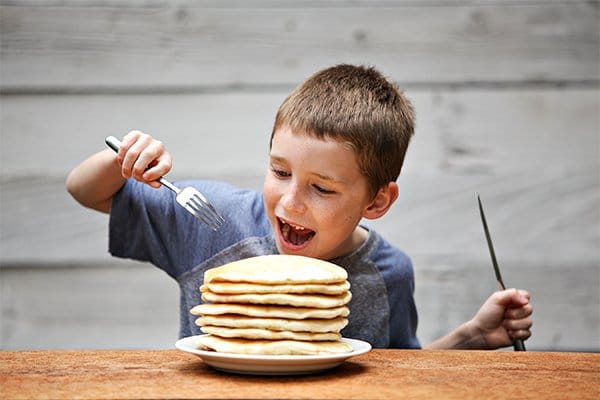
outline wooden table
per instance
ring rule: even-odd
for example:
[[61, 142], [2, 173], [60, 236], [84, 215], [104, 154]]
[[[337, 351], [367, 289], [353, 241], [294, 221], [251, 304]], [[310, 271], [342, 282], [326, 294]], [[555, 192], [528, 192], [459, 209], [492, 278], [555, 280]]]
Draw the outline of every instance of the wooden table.
[[256, 376], [231, 374], [217, 371], [206, 365], [196, 356], [175, 350], [129, 351], [0, 351], [0, 398], [14, 399], [111, 398], [127, 399], [134, 398], [169, 399], [174, 398], [254, 399], [391, 399], [395, 398], [426, 399], [440, 398], [461, 399], [475, 398], [482, 399], [530, 398], [539, 399], [600, 399], [600, 354], [586, 353], [571, 353], [464, 351], [386, 350], [376, 349], [367, 354], [352, 358], [338, 367], [323, 373], [299, 376]]

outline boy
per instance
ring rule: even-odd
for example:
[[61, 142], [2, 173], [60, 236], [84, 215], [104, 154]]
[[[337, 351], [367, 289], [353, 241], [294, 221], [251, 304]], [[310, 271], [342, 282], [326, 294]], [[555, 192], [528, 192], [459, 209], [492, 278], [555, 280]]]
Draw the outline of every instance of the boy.
[[[416, 337], [417, 315], [413, 299], [414, 283], [411, 261], [402, 251], [392, 246], [374, 231], [360, 224], [361, 219], [377, 219], [387, 212], [398, 196], [397, 180], [414, 126], [413, 108], [401, 91], [373, 68], [339, 65], [316, 73], [292, 92], [279, 108], [270, 140], [270, 157], [262, 194], [254, 191], [237, 189], [223, 183], [200, 181], [182, 183], [197, 187], [219, 210], [227, 221], [219, 231], [212, 232], [177, 204], [171, 191], [151, 189], [161, 186], [155, 181], [171, 169], [171, 158], [161, 142], [139, 131], [132, 131], [124, 137], [118, 155], [107, 149], [90, 157], [72, 171], [67, 180], [67, 189], [82, 205], [110, 214], [109, 250], [113, 255], [152, 262], [178, 281], [181, 291], [181, 337], [201, 333], [188, 310], [201, 302], [199, 290], [205, 270], [242, 258], [275, 253], [303, 255], [332, 261], [348, 270], [353, 298], [350, 304], [349, 324], [343, 331], [344, 336], [368, 341], [375, 347], [420, 348]], [[532, 309], [527, 292], [513, 289], [494, 293], [484, 304], [474, 318], [427, 347], [432, 348], [468, 348], [491, 349], [510, 345], [514, 339], [527, 339], [530, 335]]]

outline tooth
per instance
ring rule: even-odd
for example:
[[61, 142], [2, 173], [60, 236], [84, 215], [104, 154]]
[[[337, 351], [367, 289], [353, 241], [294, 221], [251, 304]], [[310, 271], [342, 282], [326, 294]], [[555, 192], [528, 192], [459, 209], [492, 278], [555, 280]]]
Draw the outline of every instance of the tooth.
[[287, 223], [287, 222], [280, 218], [279, 219], [279, 220], [285, 228], [285, 226], [293, 227], [296, 230], [300, 230], [300, 231], [305, 229], [304, 227]]
[[284, 223], [281, 229], [283, 236], [287, 239], [289, 236], [290, 227], [289, 225]]

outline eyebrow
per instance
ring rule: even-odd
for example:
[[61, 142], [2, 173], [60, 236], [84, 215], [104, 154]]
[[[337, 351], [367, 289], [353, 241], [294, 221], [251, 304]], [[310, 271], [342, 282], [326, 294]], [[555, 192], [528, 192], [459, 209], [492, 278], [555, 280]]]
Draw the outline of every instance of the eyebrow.
[[335, 183], [343, 183], [343, 181], [339, 180], [336, 179], [328, 175], [321, 174], [319, 173], [313, 172], [312, 174], [320, 178], [321, 179], [329, 181]]
[[[345, 182], [344, 181], [336, 179], [332, 176], [316, 172], [310, 172], [310, 174], [318, 177], [318, 178], [338, 184], [342, 184]], [[270, 159], [277, 162], [282, 162], [287, 163], [287, 160], [283, 157], [278, 156], [274, 155], [270, 155]]]

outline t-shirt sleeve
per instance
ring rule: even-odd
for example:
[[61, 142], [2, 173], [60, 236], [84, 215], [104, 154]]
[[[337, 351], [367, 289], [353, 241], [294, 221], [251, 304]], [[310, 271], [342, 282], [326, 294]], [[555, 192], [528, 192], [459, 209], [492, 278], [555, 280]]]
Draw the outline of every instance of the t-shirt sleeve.
[[[175, 260], [169, 255], [175, 251], [181, 251], [180, 243], [182, 239], [181, 231], [197, 229], [190, 222], [188, 217], [184, 215], [185, 209], [178, 210], [174, 194], [164, 187], [157, 189], [133, 180], [127, 180], [124, 186], [113, 198], [111, 209], [109, 227], [109, 251], [113, 256], [151, 262], [171, 275], [175, 274], [175, 264], [180, 260]], [[182, 229], [170, 230], [175, 225], [181, 225]]]

